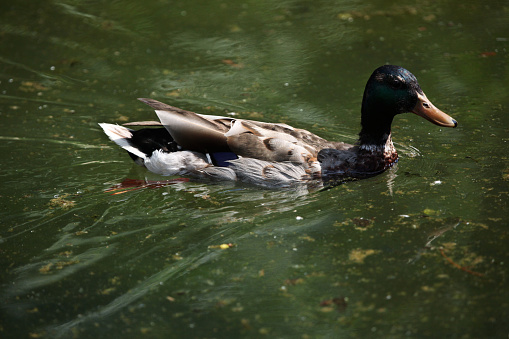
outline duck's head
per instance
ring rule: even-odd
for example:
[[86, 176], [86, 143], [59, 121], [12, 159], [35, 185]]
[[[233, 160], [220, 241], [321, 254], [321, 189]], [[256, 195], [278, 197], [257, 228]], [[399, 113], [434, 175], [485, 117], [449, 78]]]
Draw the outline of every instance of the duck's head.
[[456, 127], [458, 122], [434, 106], [428, 99], [420, 87], [416, 77], [410, 72], [402, 67], [391, 65], [386, 65], [378, 68], [373, 72], [366, 85], [363, 98], [362, 107], [362, 115], [361, 122], [362, 126], [361, 137], [378, 138], [385, 134], [389, 134], [392, 121], [395, 115], [402, 113], [411, 112], [416, 114], [439, 126], [448, 127]]

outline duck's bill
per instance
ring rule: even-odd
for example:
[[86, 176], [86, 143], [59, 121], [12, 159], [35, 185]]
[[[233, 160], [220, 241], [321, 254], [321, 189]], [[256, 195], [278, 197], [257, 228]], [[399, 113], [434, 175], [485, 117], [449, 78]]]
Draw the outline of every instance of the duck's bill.
[[418, 115], [439, 126], [447, 127], [451, 127], [455, 128], [458, 124], [456, 120], [451, 117], [434, 106], [428, 99], [424, 93], [418, 95], [418, 102], [412, 110], [412, 112]]

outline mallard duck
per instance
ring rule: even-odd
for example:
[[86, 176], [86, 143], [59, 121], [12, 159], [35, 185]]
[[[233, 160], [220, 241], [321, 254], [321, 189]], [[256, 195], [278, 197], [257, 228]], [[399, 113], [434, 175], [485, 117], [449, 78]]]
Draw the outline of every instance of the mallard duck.
[[331, 178], [365, 178], [381, 173], [395, 164], [399, 158], [391, 138], [391, 125], [394, 117], [401, 113], [412, 112], [439, 126], [456, 128], [457, 122], [432, 104], [421, 89], [415, 76], [403, 67], [386, 65], [376, 69], [369, 78], [364, 91], [361, 112], [361, 129], [358, 140], [355, 144], [326, 140], [306, 130], [300, 129], [281, 123], [270, 123], [219, 116], [202, 115], [171, 106], [152, 99], [138, 99], [154, 109], [161, 122], [142, 122], [126, 124], [143, 126], [154, 125], [165, 126], [158, 128], [146, 128], [135, 130], [122, 126], [104, 123], [99, 124], [110, 139], [126, 150], [135, 162], [160, 175], [180, 175], [218, 180], [237, 180], [267, 187], [282, 187], [316, 180], [325, 181]]

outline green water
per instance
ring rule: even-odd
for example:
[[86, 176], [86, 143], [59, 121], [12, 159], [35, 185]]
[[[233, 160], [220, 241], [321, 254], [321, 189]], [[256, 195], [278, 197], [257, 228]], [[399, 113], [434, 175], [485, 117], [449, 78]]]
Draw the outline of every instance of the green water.
[[[0, 216], [0, 337], [5, 338], [140, 338], [306, 338], [403, 337], [506, 338], [509, 333], [508, 245], [509, 5], [506, 1], [418, 1], [408, 5], [384, 1], [118, 1], [22, 1], [0, 3], [0, 147], [1, 155]], [[401, 65], [413, 72], [431, 101], [458, 121], [458, 129], [442, 129], [412, 114], [396, 116], [392, 135], [401, 156], [398, 166], [381, 175], [319, 192], [266, 190], [246, 185], [184, 182], [157, 188], [144, 188], [113, 195], [105, 190], [128, 179], [164, 180], [139, 168], [99, 130], [98, 122], [119, 123], [156, 118], [152, 110], [135, 99], [149, 97], [204, 114], [236, 113], [238, 117], [288, 123], [328, 138], [352, 142], [359, 130], [360, 104], [365, 83], [374, 68], [386, 63]]]

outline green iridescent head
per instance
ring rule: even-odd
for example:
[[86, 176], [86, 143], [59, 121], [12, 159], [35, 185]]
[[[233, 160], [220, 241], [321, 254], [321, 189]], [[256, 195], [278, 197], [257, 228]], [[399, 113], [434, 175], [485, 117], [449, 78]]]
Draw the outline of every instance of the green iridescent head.
[[395, 115], [408, 112], [412, 112], [424, 118], [437, 125], [447, 127], [457, 127], [457, 122], [434, 106], [427, 98], [414, 75], [403, 67], [391, 65], [385, 65], [376, 69], [370, 77], [366, 85], [363, 98], [361, 123], [362, 127], [361, 136], [371, 136], [373, 138], [378, 138], [383, 135], [390, 133], [390, 126]]

